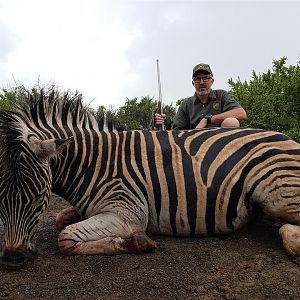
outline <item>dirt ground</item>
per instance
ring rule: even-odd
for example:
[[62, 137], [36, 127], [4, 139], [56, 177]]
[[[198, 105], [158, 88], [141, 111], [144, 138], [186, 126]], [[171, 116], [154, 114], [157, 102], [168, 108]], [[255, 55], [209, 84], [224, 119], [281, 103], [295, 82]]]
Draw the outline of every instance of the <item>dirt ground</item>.
[[[177, 238], [157, 236], [152, 238], [160, 244], [159, 249], [152, 253], [136, 255], [100, 256], [64, 256], [57, 251], [57, 241], [58, 233], [54, 225], [55, 217], [58, 211], [67, 206], [65, 201], [53, 195], [51, 203], [42, 217], [37, 235], [37, 247], [39, 251], [39, 257], [31, 264], [19, 271], [7, 271], [0, 267], [0, 299], [28, 299], [32, 300], [41, 299], [159, 299], [300, 299], [300, 259], [292, 259], [285, 253], [278, 234], [278, 227], [269, 218], [261, 217], [241, 231], [226, 236], [197, 239]], [[3, 230], [1, 225], [1, 243]]]

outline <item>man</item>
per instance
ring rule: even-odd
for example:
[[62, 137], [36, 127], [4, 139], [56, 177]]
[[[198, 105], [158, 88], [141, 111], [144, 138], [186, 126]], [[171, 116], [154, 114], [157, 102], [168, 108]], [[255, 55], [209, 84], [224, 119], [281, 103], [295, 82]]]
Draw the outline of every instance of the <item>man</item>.
[[[212, 90], [211, 87], [214, 81], [213, 74], [209, 65], [202, 63], [197, 65], [193, 68], [192, 79], [192, 84], [195, 89], [195, 93], [192, 97], [184, 99], [178, 110], [175, 123], [173, 127], [175, 129], [199, 129], [207, 127], [240, 127], [240, 120], [244, 120], [247, 118], [245, 110], [241, 106], [234, 98], [231, 94], [223, 90]], [[161, 125], [165, 119], [165, 115], [155, 114], [155, 125]]]

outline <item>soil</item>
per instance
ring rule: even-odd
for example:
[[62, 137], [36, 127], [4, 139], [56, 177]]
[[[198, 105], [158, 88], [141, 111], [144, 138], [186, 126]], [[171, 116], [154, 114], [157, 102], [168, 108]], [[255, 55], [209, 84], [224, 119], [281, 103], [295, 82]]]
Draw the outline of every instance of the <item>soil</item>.
[[[133, 254], [112, 256], [64, 256], [57, 251], [57, 241], [58, 233], [54, 226], [55, 215], [69, 204], [55, 195], [50, 204], [43, 216], [40, 223], [36, 239], [39, 256], [33, 263], [18, 271], [7, 271], [0, 267], [0, 299], [31, 299], [73, 299], [176, 299], [300, 299], [300, 258], [291, 258], [286, 254], [278, 234], [278, 225], [263, 215], [242, 230], [226, 236], [203, 238], [179, 238], [160, 236], [151, 237], [161, 245], [155, 252], [137, 255]], [[2, 243], [3, 229], [1, 225], [0, 231]]]

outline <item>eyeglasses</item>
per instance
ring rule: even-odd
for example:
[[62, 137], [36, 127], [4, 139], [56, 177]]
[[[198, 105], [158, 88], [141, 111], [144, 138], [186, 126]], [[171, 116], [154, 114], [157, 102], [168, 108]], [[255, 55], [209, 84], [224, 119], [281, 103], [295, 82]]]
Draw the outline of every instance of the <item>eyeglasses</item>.
[[204, 81], [202, 82], [207, 82], [213, 77], [209, 76], [196, 76], [198, 77], [193, 77], [193, 81], [197, 82], [201, 82], [202, 79]]

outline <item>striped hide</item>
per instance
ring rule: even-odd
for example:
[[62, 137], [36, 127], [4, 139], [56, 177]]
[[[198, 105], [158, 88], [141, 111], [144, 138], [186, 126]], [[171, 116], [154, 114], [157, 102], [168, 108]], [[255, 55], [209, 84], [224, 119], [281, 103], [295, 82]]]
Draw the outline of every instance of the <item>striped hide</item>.
[[178, 236], [202, 236], [224, 234], [237, 230], [249, 221], [254, 206], [259, 206], [264, 212], [287, 222], [280, 230], [285, 248], [292, 255], [300, 256], [300, 145], [281, 133], [258, 129], [240, 128], [236, 129], [222, 128], [182, 131], [116, 131], [102, 119], [97, 119], [89, 110], [84, 108], [80, 97], [54, 93], [46, 94], [41, 93], [36, 97], [30, 95], [19, 107], [16, 112], [0, 112], [0, 165], [0, 214], [5, 230], [2, 263], [14, 267], [22, 266], [33, 251], [33, 239], [40, 216], [47, 206], [52, 191], [67, 200], [72, 205], [57, 215], [56, 224], [60, 232], [58, 240], [60, 252], [67, 254], [113, 254], [150, 251], [156, 248], [156, 243], [146, 234], [160, 234]]

